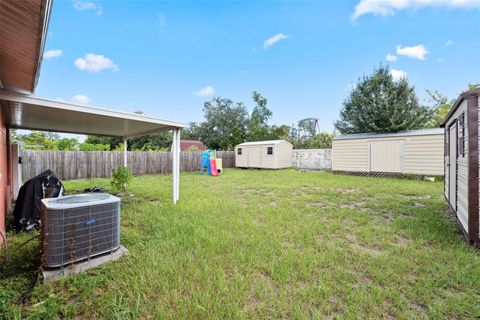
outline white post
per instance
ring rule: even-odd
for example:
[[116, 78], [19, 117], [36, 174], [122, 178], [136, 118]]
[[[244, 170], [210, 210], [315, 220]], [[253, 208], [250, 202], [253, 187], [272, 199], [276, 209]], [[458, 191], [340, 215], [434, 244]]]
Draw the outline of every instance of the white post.
[[177, 146], [176, 140], [177, 142], [177, 130], [175, 129], [171, 132], [173, 133], [172, 142], [172, 146], [171, 150], [172, 154], [172, 186], [173, 202], [175, 205], [177, 201], [176, 190], [176, 176], [177, 172], [176, 168], [177, 164], [177, 154], [176, 150]]
[[180, 157], [181, 153], [180, 140], [181, 133], [180, 129], [177, 129], [176, 139], [177, 137], [176, 145], [176, 149], [177, 155], [176, 160], [177, 162], [176, 167], [177, 171], [176, 178], [176, 201], [178, 201], [180, 192], [179, 191], [180, 169]]
[[124, 137], [123, 144], [124, 142], [124, 167], [127, 167], [127, 137]]

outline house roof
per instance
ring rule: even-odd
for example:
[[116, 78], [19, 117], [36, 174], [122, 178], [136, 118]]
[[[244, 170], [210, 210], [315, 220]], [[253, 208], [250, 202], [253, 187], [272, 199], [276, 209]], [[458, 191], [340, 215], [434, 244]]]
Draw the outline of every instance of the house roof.
[[464, 100], [474, 96], [480, 96], [480, 87], [460, 94], [453, 106], [450, 109], [448, 113], [444, 119], [441, 124], [441, 127], [444, 127], [449, 118], [453, 115], [460, 105]]
[[259, 145], [267, 145], [285, 143], [289, 143], [288, 141], [284, 140], [267, 140], [265, 141], [245, 142], [238, 145], [238, 146], [242, 146]]
[[0, 101], [1, 105], [5, 110], [8, 127], [21, 129], [40, 130], [59, 132], [126, 137], [143, 135], [161, 131], [166, 131], [178, 128], [183, 128], [187, 126], [183, 123], [171, 121], [135, 114], [100, 108], [90, 106], [50, 100], [3, 90], [0, 90]]
[[433, 128], [431, 129], [426, 129], [414, 130], [396, 133], [370, 133], [350, 134], [337, 136], [332, 140], [341, 140], [362, 139], [374, 138], [397, 137], [417, 136], [428, 135], [442, 135], [444, 131], [440, 128]]
[[0, 49], [0, 89], [7, 89], [12, 91], [33, 93], [35, 89], [39, 75], [51, 10], [52, 0], [29, 0], [27, 1], [0, 1], [0, 38], [1, 42]]
[[200, 151], [202, 151], [206, 150], [206, 148], [202, 141], [196, 140], [182, 140], [181, 139], [180, 144], [181, 151], [186, 151], [189, 147], [193, 146], [197, 147]]

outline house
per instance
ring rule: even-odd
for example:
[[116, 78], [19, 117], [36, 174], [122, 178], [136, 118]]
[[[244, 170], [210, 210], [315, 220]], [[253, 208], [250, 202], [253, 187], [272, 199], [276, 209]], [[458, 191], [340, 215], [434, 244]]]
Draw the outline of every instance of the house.
[[425, 129], [396, 133], [374, 134], [357, 134], [341, 135], [334, 138], [332, 142], [332, 171], [350, 173], [363, 175], [392, 176], [407, 174], [427, 176], [440, 176], [444, 175], [443, 160], [443, 131], [440, 127], [433, 129]]
[[236, 167], [245, 168], [279, 169], [292, 167], [293, 161], [293, 148], [292, 144], [285, 140], [270, 140], [268, 141], [246, 142], [238, 145], [235, 147], [236, 163]]
[[200, 151], [205, 151], [206, 149], [205, 145], [201, 141], [197, 140], [181, 140], [180, 143], [180, 150], [183, 151], [189, 151], [193, 150]]
[[466, 92], [460, 95], [452, 107], [441, 125], [444, 129], [445, 140], [444, 149], [445, 173], [444, 188], [446, 201], [455, 215], [467, 241], [471, 244], [476, 245], [480, 245], [479, 230], [479, 146], [479, 110], [480, 88]]
[[0, 1], [0, 37], [1, 41], [0, 52], [0, 232], [5, 232], [6, 213], [10, 208], [15, 190], [20, 185], [13, 181], [16, 174], [12, 170], [17, 148], [11, 146], [10, 129], [26, 129], [122, 137], [124, 141], [124, 165], [127, 166], [126, 147], [127, 138], [162, 131], [173, 131], [173, 203], [179, 200], [179, 177], [180, 131], [186, 124], [112, 110], [40, 98], [33, 95], [40, 75], [40, 70], [53, 0], [33, 0], [31, 1]]

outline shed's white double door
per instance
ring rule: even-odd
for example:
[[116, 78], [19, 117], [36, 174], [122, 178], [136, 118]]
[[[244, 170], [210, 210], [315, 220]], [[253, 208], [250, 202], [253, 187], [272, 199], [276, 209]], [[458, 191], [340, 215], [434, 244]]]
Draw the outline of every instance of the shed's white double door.
[[261, 150], [262, 150], [261, 146], [249, 146], [248, 153], [248, 167], [256, 168], [260, 168], [261, 166]]
[[391, 141], [373, 141], [369, 142], [369, 171], [373, 172], [404, 173], [404, 140], [393, 140]]

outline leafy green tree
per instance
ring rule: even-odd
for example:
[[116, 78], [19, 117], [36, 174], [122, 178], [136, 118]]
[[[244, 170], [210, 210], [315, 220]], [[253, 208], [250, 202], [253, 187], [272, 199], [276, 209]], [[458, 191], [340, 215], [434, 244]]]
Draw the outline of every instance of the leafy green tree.
[[172, 140], [172, 132], [160, 132], [154, 134], [142, 136], [134, 137], [128, 139], [128, 144], [127, 146], [129, 150], [148, 151], [160, 151], [169, 150], [171, 146]]
[[86, 141], [85, 139], [85, 143], [92, 144], [94, 145], [99, 144], [103, 145], [107, 144], [110, 146], [110, 150], [111, 150], [115, 149], [118, 145], [118, 144], [122, 143], [123, 139], [119, 137], [100, 136], [92, 135], [88, 135]]
[[82, 151], [109, 151], [110, 149], [110, 145], [108, 144], [93, 144], [84, 142], [79, 145], [79, 150]]
[[14, 142], [20, 143], [24, 149], [35, 150], [55, 150], [57, 146], [57, 140], [59, 139], [59, 135], [55, 133], [37, 131], [33, 131], [28, 134], [17, 134], [16, 131], [14, 137]]
[[469, 84], [468, 87], [468, 91], [473, 90], [480, 87], [480, 83], [472, 83], [474, 84]]
[[447, 97], [437, 91], [427, 90], [427, 94], [428, 94], [430, 99], [433, 103], [432, 108], [433, 113], [431, 118], [426, 125], [426, 127], [436, 128], [441, 126], [440, 125], [448, 113], [451, 107], [455, 101], [453, 100], [449, 102]]
[[414, 87], [410, 85], [405, 78], [395, 81], [391, 75], [388, 67], [381, 66], [374, 70], [373, 74], [364, 76], [360, 79], [348, 98], [344, 101], [343, 106], [340, 112], [340, 119], [335, 122], [335, 126], [341, 134], [364, 133], [397, 132], [414, 129], [422, 128], [430, 120], [432, 112], [429, 108], [419, 104]]
[[78, 141], [76, 138], [61, 138], [63, 139], [59, 139], [56, 143], [56, 147], [58, 150], [73, 151], [78, 149], [79, 142]]
[[308, 148], [315, 149], [330, 149], [332, 146], [332, 140], [335, 136], [335, 134], [334, 133], [330, 133], [323, 131], [314, 136], [313, 138], [309, 140], [308, 144]]
[[218, 97], [204, 103], [203, 109], [206, 121], [201, 123], [198, 128], [198, 136], [203, 143], [210, 148], [224, 150], [232, 150], [234, 146], [244, 141], [247, 135], [246, 128], [248, 120], [248, 113], [243, 103], [236, 103], [229, 99]]
[[250, 116], [248, 123], [248, 132], [247, 139], [250, 141], [258, 141], [265, 140], [269, 139], [271, 135], [271, 131], [268, 125], [268, 122], [272, 116], [272, 112], [267, 106], [267, 99], [262, 96], [261, 94], [256, 91], [252, 92], [252, 99], [256, 104]]
[[199, 125], [198, 123], [194, 122], [190, 122], [187, 128], [183, 129], [181, 132], [181, 139], [186, 140], [200, 140]]

